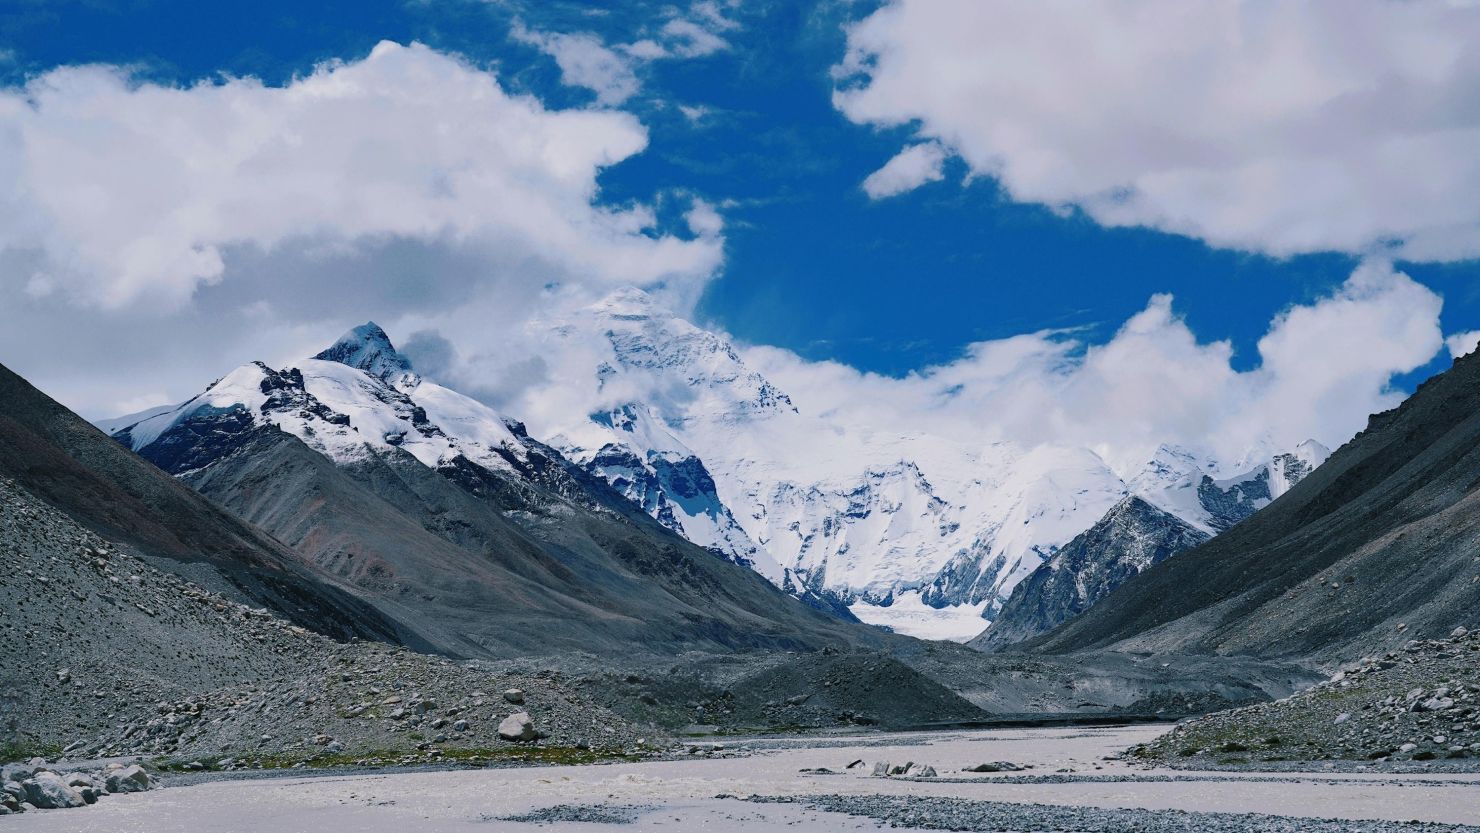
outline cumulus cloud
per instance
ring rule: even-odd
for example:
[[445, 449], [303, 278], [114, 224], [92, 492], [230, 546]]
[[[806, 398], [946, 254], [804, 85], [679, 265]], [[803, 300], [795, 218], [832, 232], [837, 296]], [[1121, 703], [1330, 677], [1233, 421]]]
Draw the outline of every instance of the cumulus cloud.
[[947, 153], [938, 142], [926, 142], [907, 147], [890, 159], [887, 163], [867, 177], [861, 185], [871, 199], [882, 199], [912, 190], [926, 183], [942, 180], [943, 176], [942, 168]]
[[1457, 359], [1474, 351], [1476, 347], [1480, 345], [1480, 330], [1472, 330], [1455, 334], [1446, 338], [1445, 343], [1452, 358]]
[[93, 416], [135, 407], [142, 387], [181, 399], [229, 368], [253, 358], [282, 363], [313, 353], [343, 328], [372, 317], [400, 332], [436, 331], [474, 356], [504, 349], [503, 336], [548, 303], [579, 304], [627, 283], [652, 287], [686, 310], [723, 261], [718, 213], [707, 204], [692, 214], [695, 230], [676, 237], [655, 227], [654, 209], [641, 203], [602, 204], [597, 179], [602, 170], [644, 150], [647, 131], [629, 113], [547, 109], [536, 98], [508, 94], [491, 72], [423, 46], [382, 43], [362, 60], [328, 63], [280, 87], [243, 77], [171, 87], [142, 81], [116, 66], [64, 67], [0, 96], [0, 359]]
[[855, 123], [913, 127], [917, 140], [936, 140], [966, 161], [973, 173], [996, 178], [1014, 199], [1057, 207], [1076, 206], [1106, 225], [1142, 225], [1202, 238], [1216, 245], [1279, 254], [1332, 250], [1424, 260], [1464, 259], [1480, 254], [1480, 113], [1471, 94], [1480, 84], [1480, 5], [1448, 2], [1265, 3], [1252, 0], [1118, 2], [1069, 0], [896, 0], [849, 28], [834, 104]]
[[1232, 345], [1225, 341], [1201, 342], [1175, 310], [1171, 296], [1157, 295], [1104, 343], [1088, 343], [1081, 333], [1047, 331], [973, 344], [960, 360], [899, 378], [863, 373], [838, 363], [805, 361], [789, 351], [760, 346], [747, 349], [745, 360], [789, 393], [800, 409], [854, 430], [948, 437], [971, 446], [1006, 440], [1027, 447], [1050, 444], [1090, 447], [1122, 473], [1135, 471], [1164, 442], [1199, 450], [1231, 465], [1252, 451], [1286, 449], [1310, 437], [1335, 447], [1361, 429], [1368, 414], [1395, 406], [1403, 396], [1389, 386], [1393, 376], [1425, 365], [1444, 344], [1438, 318], [1442, 302], [1435, 293], [1384, 263], [1364, 264], [1336, 291], [1310, 304], [1292, 307], [1276, 317], [1258, 344], [1259, 364], [1251, 370], [1235, 370]]

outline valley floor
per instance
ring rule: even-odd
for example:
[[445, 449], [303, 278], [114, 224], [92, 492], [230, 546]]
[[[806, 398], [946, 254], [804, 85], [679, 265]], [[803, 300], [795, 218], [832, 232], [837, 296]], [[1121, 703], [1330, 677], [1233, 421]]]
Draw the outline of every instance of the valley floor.
[[[375, 772], [209, 781], [139, 794], [110, 796], [88, 809], [34, 812], [5, 819], [5, 830], [86, 833], [402, 833], [406, 831], [671, 830], [766, 831], [788, 828], [813, 831], [899, 829], [1125, 831], [1326, 831], [1449, 830], [1480, 831], [1480, 774], [1290, 772], [1272, 773], [1137, 769], [1106, 757], [1165, 732], [1167, 726], [965, 731], [906, 734], [703, 741], [690, 759], [589, 766], [447, 771]], [[870, 777], [879, 761], [929, 764], [940, 774], [932, 779]], [[1032, 767], [1021, 772], [965, 773], [962, 768], [999, 760]]]

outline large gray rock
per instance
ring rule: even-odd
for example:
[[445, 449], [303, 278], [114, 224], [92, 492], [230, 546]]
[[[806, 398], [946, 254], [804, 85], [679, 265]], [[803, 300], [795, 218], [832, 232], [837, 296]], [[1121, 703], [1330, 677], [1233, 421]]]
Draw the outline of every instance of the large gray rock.
[[35, 772], [35, 767], [21, 763], [11, 763], [0, 766], [0, 782], [20, 782], [25, 780], [30, 777]]
[[531, 741], [538, 738], [538, 733], [535, 729], [529, 714], [521, 711], [506, 718], [500, 723], [497, 731], [500, 737], [505, 740], [518, 742]]
[[80, 793], [66, 784], [62, 777], [52, 772], [38, 772], [22, 784], [29, 803], [40, 809], [61, 809], [85, 806], [86, 802]]
[[506, 702], [517, 705], [525, 703], [525, 694], [523, 690], [515, 688], [511, 688], [503, 692], [503, 697]]
[[131, 765], [122, 769], [114, 771], [107, 776], [106, 783], [107, 789], [112, 793], [125, 793], [145, 791], [152, 787], [152, 781], [143, 768], [137, 765]]

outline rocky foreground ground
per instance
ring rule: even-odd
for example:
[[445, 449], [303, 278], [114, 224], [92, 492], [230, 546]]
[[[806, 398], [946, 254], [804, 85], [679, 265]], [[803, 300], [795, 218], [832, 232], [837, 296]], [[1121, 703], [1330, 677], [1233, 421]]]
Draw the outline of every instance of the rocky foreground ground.
[[649, 732], [539, 673], [491, 672], [377, 643], [338, 643], [166, 573], [97, 536], [0, 478], [0, 539], [7, 541], [7, 568], [0, 571], [0, 604], [9, 637], [0, 641], [0, 761], [39, 759], [56, 763], [116, 756], [143, 756], [155, 772], [172, 768], [219, 769], [518, 759], [569, 762], [646, 754], [654, 740]]
[[1480, 769], [1480, 635], [1460, 627], [1446, 640], [1411, 641], [1400, 650], [1367, 659], [1302, 692], [1280, 700], [1219, 712], [1187, 721], [1151, 743], [1131, 750], [1128, 755], [1146, 762], [1185, 768], [1247, 767], [1280, 768], [1317, 760], [1344, 768], [1355, 766], [1388, 768]]

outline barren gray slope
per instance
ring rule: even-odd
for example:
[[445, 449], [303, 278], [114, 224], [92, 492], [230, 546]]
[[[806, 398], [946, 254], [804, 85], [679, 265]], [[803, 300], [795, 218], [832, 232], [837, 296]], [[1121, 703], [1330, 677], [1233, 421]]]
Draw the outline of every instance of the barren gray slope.
[[[0, 640], [0, 755], [55, 754], [77, 742], [73, 757], [126, 754], [305, 759], [333, 752], [360, 757], [372, 752], [410, 753], [424, 734], [438, 750], [509, 746], [496, 739], [497, 722], [512, 711], [528, 711], [553, 743], [625, 746], [637, 738], [636, 730], [591, 701], [571, 696], [538, 675], [492, 674], [379, 643], [336, 643], [261, 610], [239, 605], [121, 551], [0, 476], [0, 546], [8, 567], [0, 572], [0, 603], [11, 638]], [[513, 686], [524, 690], [523, 704], [511, 705], [496, 693]]]
[[1480, 618], [1480, 375], [1480, 355], [1458, 359], [1452, 369], [1428, 381], [1399, 408], [1371, 417], [1368, 427], [1288, 493], [1231, 530], [1132, 579], [1093, 608], [1047, 636], [1024, 644], [1032, 650], [1058, 653], [1111, 646], [1121, 650], [1178, 650], [1346, 660], [1417, 637], [1440, 638], [1460, 624], [1474, 628]]
[[330, 635], [424, 644], [411, 632], [383, 616], [320, 573], [300, 563], [300, 559], [279, 542], [207, 500], [125, 448], [6, 368], [0, 365], [0, 476], [5, 476], [99, 535], [146, 556], [170, 560], [208, 587], [275, 610], [289, 620]]
[[723, 560], [666, 530], [583, 472], [546, 473], [562, 493], [471, 466], [440, 471], [427, 468], [399, 449], [342, 468], [283, 431], [265, 425], [233, 439], [233, 448], [184, 478], [203, 493], [284, 540], [317, 565], [350, 582], [396, 617], [412, 622], [442, 650], [468, 657], [547, 653], [564, 650], [810, 649], [826, 645], [881, 644], [895, 637], [814, 611], [775, 589], [754, 572]]

